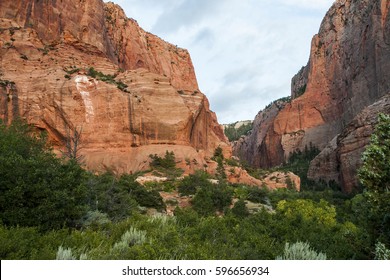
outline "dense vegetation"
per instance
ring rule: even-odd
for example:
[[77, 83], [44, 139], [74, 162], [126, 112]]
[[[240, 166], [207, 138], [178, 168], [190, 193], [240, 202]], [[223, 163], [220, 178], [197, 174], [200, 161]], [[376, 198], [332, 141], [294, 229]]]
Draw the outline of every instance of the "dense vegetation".
[[230, 142], [233, 142], [238, 140], [241, 136], [245, 136], [246, 135], [252, 130], [253, 124], [252, 122], [241, 125], [237, 129], [236, 127], [237, 123], [229, 124], [225, 126], [224, 131], [225, 134]]
[[[349, 197], [331, 188], [313, 191], [309, 188], [300, 193], [288, 189], [272, 191], [245, 186], [228, 184], [220, 174], [218, 184], [212, 183], [208, 174], [200, 171], [179, 181], [174, 175], [178, 171], [174, 165], [174, 154], [168, 151], [163, 158], [151, 154], [151, 167], [158, 173], [172, 174], [168, 182], [143, 186], [135, 182], [136, 175], [92, 174], [81, 168], [76, 161], [56, 158], [47, 146], [44, 135], [37, 135], [25, 124], [16, 122], [9, 126], [0, 125], [0, 245], [0, 259], [263, 259], [384, 259], [389, 257], [390, 237], [389, 216], [390, 204], [388, 184], [389, 173], [388, 160], [389, 156], [390, 122], [389, 117], [383, 115], [374, 134], [372, 143], [363, 157], [364, 163], [360, 176], [362, 183], [367, 187], [364, 193]], [[192, 207], [175, 209], [174, 216], [158, 215], [146, 215], [146, 209], [153, 208], [164, 214], [166, 207], [159, 193], [161, 189], [177, 192], [192, 199]], [[215, 158], [219, 161], [227, 162], [216, 149]], [[249, 203], [259, 206], [255, 212]]]

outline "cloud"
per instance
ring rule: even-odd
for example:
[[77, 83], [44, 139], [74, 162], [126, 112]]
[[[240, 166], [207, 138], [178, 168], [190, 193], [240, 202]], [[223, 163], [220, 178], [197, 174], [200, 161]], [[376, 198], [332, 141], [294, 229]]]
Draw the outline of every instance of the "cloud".
[[175, 32], [184, 27], [190, 26], [197, 23], [201, 21], [209, 15], [215, 12], [215, 10], [220, 2], [221, 1], [197, 0], [186, 0], [179, 2], [180, 4], [176, 5], [167, 5], [167, 8], [161, 16], [157, 20], [157, 21], [153, 27], [152, 31], [158, 33], [165, 34]]
[[286, 5], [292, 6], [298, 8], [308, 9], [312, 9], [321, 10], [329, 8], [334, 1], [324, 0], [314, 0], [316, 1], [310, 0], [281, 0], [282, 3]]
[[123, 6], [128, 16], [136, 19], [143, 28], [178, 46], [188, 49], [191, 55], [200, 88], [209, 98], [211, 107], [216, 113], [220, 122], [225, 123], [246, 119], [253, 119], [257, 112], [274, 100], [290, 94], [291, 79], [308, 60], [312, 36], [318, 32], [323, 17], [334, 0], [224, 0], [142, 0], [113, 0]]

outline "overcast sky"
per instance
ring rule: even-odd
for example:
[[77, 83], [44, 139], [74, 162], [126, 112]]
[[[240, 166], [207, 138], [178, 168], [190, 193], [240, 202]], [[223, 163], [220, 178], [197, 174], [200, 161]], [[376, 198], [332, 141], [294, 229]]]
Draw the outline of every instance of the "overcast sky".
[[210, 100], [211, 109], [216, 112], [220, 123], [227, 123], [254, 118], [257, 113], [272, 101], [290, 94], [291, 79], [308, 61], [312, 37], [318, 32], [321, 21], [334, 0], [113, 0], [125, 10], [127, 16], [136, 19], [142, 28], [173, 44], [189, 50], [195, 69], [200, 89]]

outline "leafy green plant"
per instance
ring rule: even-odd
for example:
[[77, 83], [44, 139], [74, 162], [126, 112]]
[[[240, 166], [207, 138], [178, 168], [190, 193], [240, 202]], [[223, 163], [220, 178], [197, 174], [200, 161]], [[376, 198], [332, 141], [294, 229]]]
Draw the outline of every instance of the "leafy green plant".
[[390, 192], [390, 167], [389, 163], [390, 155], [390, 115], [379, 114], [378, 123], [373, 134], [372, 134], [370, 143], [362, 157], [363, 165], [359, 171], [359, 178], [362, 184], [372, 191], [381, 193], [386, 192]]
[[362, 156], [363, 165], [358, 172], [359, 179], [361, 183], [366, 189], [366, 196], [369, 204], [371, 225], [370, 227], [374, 229], [374, 239], [382, 238], [386, 245], [390, 244], [390, 167], [389, 161], [390, 155], [390, 115], [380, 113], [378, 117], [378, 122], [371, 137], [371, 141]]
[[108, 83], [116, 85], [118, 89], [122, 90], [120, 91], [128, 92], [127, 87], [128, 89], [128, 85], [127, 85], [121, 81], [115, 81], [116, 75], [105, 74], [101, 72], [96, 70], [92, 67], [90, 67], [89, 69], [88, 67], [87, 75], [92, 77], [98, 80]]
[[240, 199], [234, 205], [232, 209], [232, 213], [236, 216], [240, 218], [243, 218], [249, 216], [249, 212], [246, 206], [246, 205], [245, 201]]
[[31, 127], [20, 121], [16, 121], [8, 127], [0, 123], [0, 218], [5, 225], [39, 226], [43, 229], [59, 228], [65, 226], [74, 227], [87, 210], [86, 199], [86, 189], [84, 184], [84, 176], [85, 172], [75, 161], [64, 161], [58, 158], [47, 148], [45, 136], [35, 134]]
[[114, 244], [113, 248], [111, 248], [115, 251], [116, 250], [122, 250], [130, 246], [139, 245], [140, 245], [144, 244], [147, 240], [147, 235], [145, 231], [141, 231], [133, 227], [129, 227], [131, 228], [125, 232], [122, 236], [120, 241]]
[[236, 123], [230, 124], [225, 126], [224, 131], [225, 134], [230, 142], [233, 142], [238, 140], [241, 136], [245, 136], [246, 135], [251, 131], [253, 127], [253, 123], [251, 122], [243, 125], [236, 128], [237, 121]]
[[283, 255], [276, 258], [278, 260], [325, 260], [327, 259], [326, 254], [319, 252], [314, 251], [310, 246], [308, 243], [298, 242], [292, 244], [286, 243]]
[[382, 242], [377, 242], [375, 246], [375, 259], [378, 260], [390, 260], [390, 250], [386, 248], [385, 244], [381, 243]]
[[61, 245], [58, 249], [56, 256], [56, 260], [74, 260], [76, 259], [72, 252], [73, 251], [69, 248], [64, 249]]
[[210, 175], [205, 172], [201, 170], [199, 170], [194, 173], [196, 174], [191, 174], [180, 181], [178, 187], [178, 191], [182, 197], [183, 196], [194, 195], [197, 191], [200, 188], [208, 186], [211, 186], [211, 182], [209, 181], [210, 177]]
[[149, 155], [149, 156], [152, 160], [152, 162], [150, 164], [151, 167], [159, 168], [159, 167], [167, 169], [174, 168], [175, 168], [176, 164], [174, 152], [172, 152], [166, 151], [165, 156], [163, 157], [159, 157], [157, 154], [153, 155]]

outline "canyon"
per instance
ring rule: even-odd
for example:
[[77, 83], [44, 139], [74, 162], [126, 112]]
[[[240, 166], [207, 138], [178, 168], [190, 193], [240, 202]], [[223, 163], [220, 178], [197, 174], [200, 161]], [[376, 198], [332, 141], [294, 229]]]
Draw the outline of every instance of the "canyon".
[[[367, 144], [378, 113], [386, 111], [390, 86], [390, 66], [388, 62], [390, 58], [390, 19], [388, 15], [390, 4], [389, 0], [371, 1], [338, 0], [331, 7], [323, 20], [318, 34], [313, 37], [309, 62], [292, 78], [291, 101], [274, 103], [271, 107], [259, 112], [254, 122], [254, 128], [251, 134], [234, 143], [233, 153], [256, 167], [268, 168], [280, 165], [288, 161], [291, 154], [297, 151], [302, 151], [311, 144], [324, 152], [313, 162], [308, 176], [314, 180], [335, 181], [340, 184], [343, 191], [350, 192], [357, 187], [356, 171], [359, 166], [361, 154]], [[322, 162], [324, 154], [329, 155], [327, 163]], [[329, 151], [335, 149], [340, 152], [331, 156]], [[359, 126], [367, 126], [366, 129], [358, 129]], [[343, 135], [337, 141], [335, 137], [339, 135]], [[383, 110], [375, 109], [379, 105]]]

